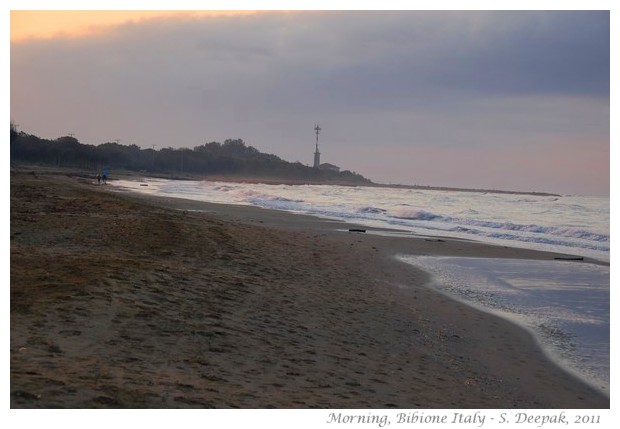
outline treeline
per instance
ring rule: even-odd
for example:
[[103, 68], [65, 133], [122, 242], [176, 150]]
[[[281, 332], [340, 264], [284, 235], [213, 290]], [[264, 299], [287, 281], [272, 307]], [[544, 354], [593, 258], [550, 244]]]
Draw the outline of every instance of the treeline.
[[155, 174], [207, 176], [211, 175], [226, 176], [237, 176], [315, 182], [332, 182], [358, 184], [371, 184], [369, 180], [358, 174], [350, 171], [337, 172], [317, 169], [298, 163], [290, 163], [274, 155], [262, 153], [240, 139], [228, 139], [222, 143], [212, 142], [190, 149], [186, 148], [142, 149], [136, 145], [126, 145], [110, 142], [95, 146], [81, 143], [70, 135], [51, 140], [45, 139], [23, 132], [18, 132], [15, 126], [11, 123], [10, 154], [12, 164], [24, 163], [65, 167], [75, 167], [95, 171], [120, 169]]

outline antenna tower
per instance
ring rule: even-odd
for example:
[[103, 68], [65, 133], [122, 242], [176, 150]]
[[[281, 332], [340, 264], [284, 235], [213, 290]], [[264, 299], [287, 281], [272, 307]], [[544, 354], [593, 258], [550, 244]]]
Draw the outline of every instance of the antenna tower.
[[314, 168], [319, 168], [320, 164], [320, 153], [318, 148], [318, 144], [319, 134], [321, 130], [321, 129], [318, 123], [316, 123], [314, 129], [316, 133], [316, 144], [314, 156]]

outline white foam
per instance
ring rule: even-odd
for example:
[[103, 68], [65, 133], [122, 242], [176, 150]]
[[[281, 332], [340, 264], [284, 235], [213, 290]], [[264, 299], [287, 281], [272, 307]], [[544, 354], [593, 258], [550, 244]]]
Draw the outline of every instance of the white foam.
[[610, 356], [610, 268], [598, 265], [560, 261], [542, 261], [482, 258], [435, 257], [426, 256], [401, 256], [401, 260], [430, 272], [433, 276], [432, 287], [469, 304], [508, 319], [531, 331], [548, 354], [562, 366], [609, 395]]

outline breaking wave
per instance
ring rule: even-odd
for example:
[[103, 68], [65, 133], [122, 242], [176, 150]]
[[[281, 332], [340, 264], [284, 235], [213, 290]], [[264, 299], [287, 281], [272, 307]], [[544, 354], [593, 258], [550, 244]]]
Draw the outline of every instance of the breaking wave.
[[452, 220], [451, 218], [435, 214], [431, 212], [420, 209], [398, 209], [394, 211], [394, 217], [401, 219], [418, 220], [441, 220], [449, 222]]
[[366, 206], [368, 207], [362, 207], [357, 210], [358, 213], [365, 214], [382, 214], [386, 212], [386, 210], [381, 208]]
[[[576, 228], [551, 226], [544, 226], [532, 224], [518, 224], [510, 222], [500, 222], [445, 216], [434, 213], [421, 209], [398, 209], [393, 212], [393, 217], [399, 219], [422, 221], [441, 222], [460, 225], [449, 230], [453, 231], [469, 233], [474, 233], [475, 229], [468, 228], [468, 226], [508, 231], [521, 232], [535, 234], [545, 234], [562, 237], [573, 238], [597, 242], [608, 243], [610, 239], [609, 235], [596, 233]], [[505, 234], [505, 239], [518, 239], [519, 235], [513, 235]]]

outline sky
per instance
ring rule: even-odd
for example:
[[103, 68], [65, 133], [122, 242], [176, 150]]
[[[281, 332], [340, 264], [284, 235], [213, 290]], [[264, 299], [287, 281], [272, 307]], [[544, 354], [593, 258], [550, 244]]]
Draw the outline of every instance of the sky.
[[361, 174], [376, 182], [592, 195], [610, 195], [610, 12], [603, 10], [519, 10], [497, 11], [476, 10], [260, 11], [12, 11], [10, 15], [10, 116], [20, 130], [49, 139], [71, 134], [84, 143], [96, 145], [116, 140], [144, 148], [191, 147], [236, 137], [263, 152], [272, 153], [286, 160], [312, 165], [316, 122], [322, 127], [319, 143], [321, 160]]

